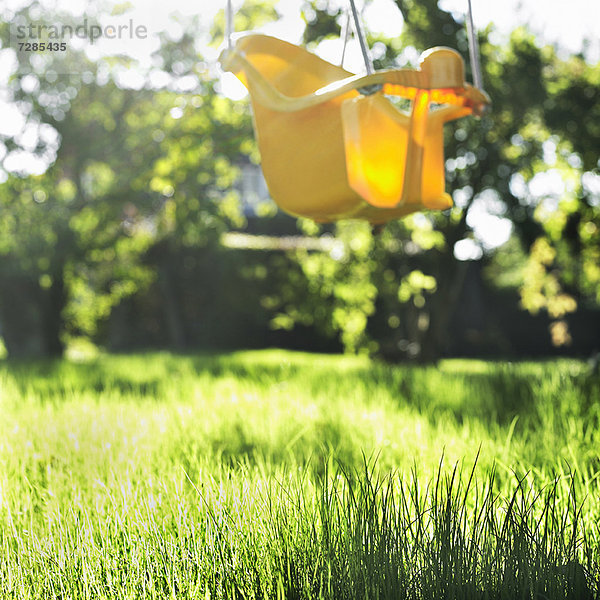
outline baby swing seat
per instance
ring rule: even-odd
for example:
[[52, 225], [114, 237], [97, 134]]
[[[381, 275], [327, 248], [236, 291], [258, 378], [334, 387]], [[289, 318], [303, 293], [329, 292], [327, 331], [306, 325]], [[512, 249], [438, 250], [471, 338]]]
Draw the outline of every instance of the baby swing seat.
[[[220, 58], [223, 69], [234, 73], [248, 89], [253, 107], [254, 122], [264, 176], [273, 199], [286, 212], [325, 223], [345, 218], [361, 218], [377, 224], [425, 209], [445, 209], [452, 206], [452, 200], [445, 190], [443, 140], [443, 123], [470, 114], [480, 114], [489, 101], [484, 92], [464, 82], [464, 64], [459, 54], [448, 48], [433, 48], [421, 55], [419, 69], [384, 70], [361, 76], [354, 75], [299, 47], [276, 38], [258, 34], [249, 34], [239, 38]], [[411, 101], [410, 113], [400, 110], [385, 96], [397, 96]]]

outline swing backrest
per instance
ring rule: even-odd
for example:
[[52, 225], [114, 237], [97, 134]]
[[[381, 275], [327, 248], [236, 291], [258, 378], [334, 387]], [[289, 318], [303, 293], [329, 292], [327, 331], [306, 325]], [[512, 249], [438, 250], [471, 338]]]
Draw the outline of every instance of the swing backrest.
[[[342, 126], [341, 105], [344, 100], [359, 96], [358, 92], [352, 91], [321, 104], [292, 112], [275, 110], [256, 100], [260, 95], [259, 87], [262, 82], [247, 72], [238, 70], [237, 74], [248, 89], [252, 100], [255, 127], [264, 175], [271, 195], [283, 210], [297, 216], [306, 216], [322, 222], [352, 216], [365, 202], [348, 184], [345, 165], [346, 161]], [[236, 49], [274, 90], [290, 98], [297, 98], [312, 94], [323, 87], [351, 76], [349, 72], [325, 61], [301, 48], [278, 39], [260, 35], [246, 35], [237, 42]]]

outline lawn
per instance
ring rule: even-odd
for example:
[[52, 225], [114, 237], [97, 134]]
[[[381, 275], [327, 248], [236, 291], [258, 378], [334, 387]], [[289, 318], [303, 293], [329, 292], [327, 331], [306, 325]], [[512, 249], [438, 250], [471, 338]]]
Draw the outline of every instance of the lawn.
[[386, 365], [361, 357], [301, 354], [276, 350], [183, 356], [164, 353], [121, 356], [104, 355], [85, 361], [0, 362], [0, 598], [130, 598], [359, 599], [600, 598], [600, 381], [582, 361], [513, 363], [449, 360], [432, 367]]

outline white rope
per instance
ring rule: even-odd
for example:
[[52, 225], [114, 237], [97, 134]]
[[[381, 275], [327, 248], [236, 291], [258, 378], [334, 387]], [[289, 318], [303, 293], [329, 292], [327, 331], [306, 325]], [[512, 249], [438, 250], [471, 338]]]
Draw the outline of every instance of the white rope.
[[343, 45], [342, 54], [340, 62], [340, 67], [343, 67], [347, 45], [350, 33], [350, 13], [347, 11], [345, 20], [344, 20], [341, 32], [341, 37], [343, 40]]
[[233, 15], [232, 0], [227, 0], [225, 20], [225, 33], [227, 41], [227, 49], [231, 52], [233, 44], [232, 40], [233, 28]]
[[367, 73], [369, 75], [374, 72], [373, 64], [369, 55], [364, 32], [362, 26], [354, 0], [350, 0], [350, 3], [353, 15], [355, 27], [355, 31], [359, 41]]
[[479, 48], [473, 20], [471, 0], [468, 0], [468, 13], [466, 21], [469, 45], [469, 53], [474, 86], [479, 89], [483, 89], [481, 72]]

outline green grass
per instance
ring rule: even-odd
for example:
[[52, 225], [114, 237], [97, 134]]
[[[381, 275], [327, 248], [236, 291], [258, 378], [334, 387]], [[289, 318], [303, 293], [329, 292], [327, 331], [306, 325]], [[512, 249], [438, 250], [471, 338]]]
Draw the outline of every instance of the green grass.
[[600, 598], [600, 383], [581, 362], [501, 363], [451, 360], [434, 367], [386, 366], [361, 357], [322, 356], [278, 351], [182, 356], [163, 354], [97, 357], [88, 362], [0, 362], [0, 598], [270, 598], [277, 599]]

